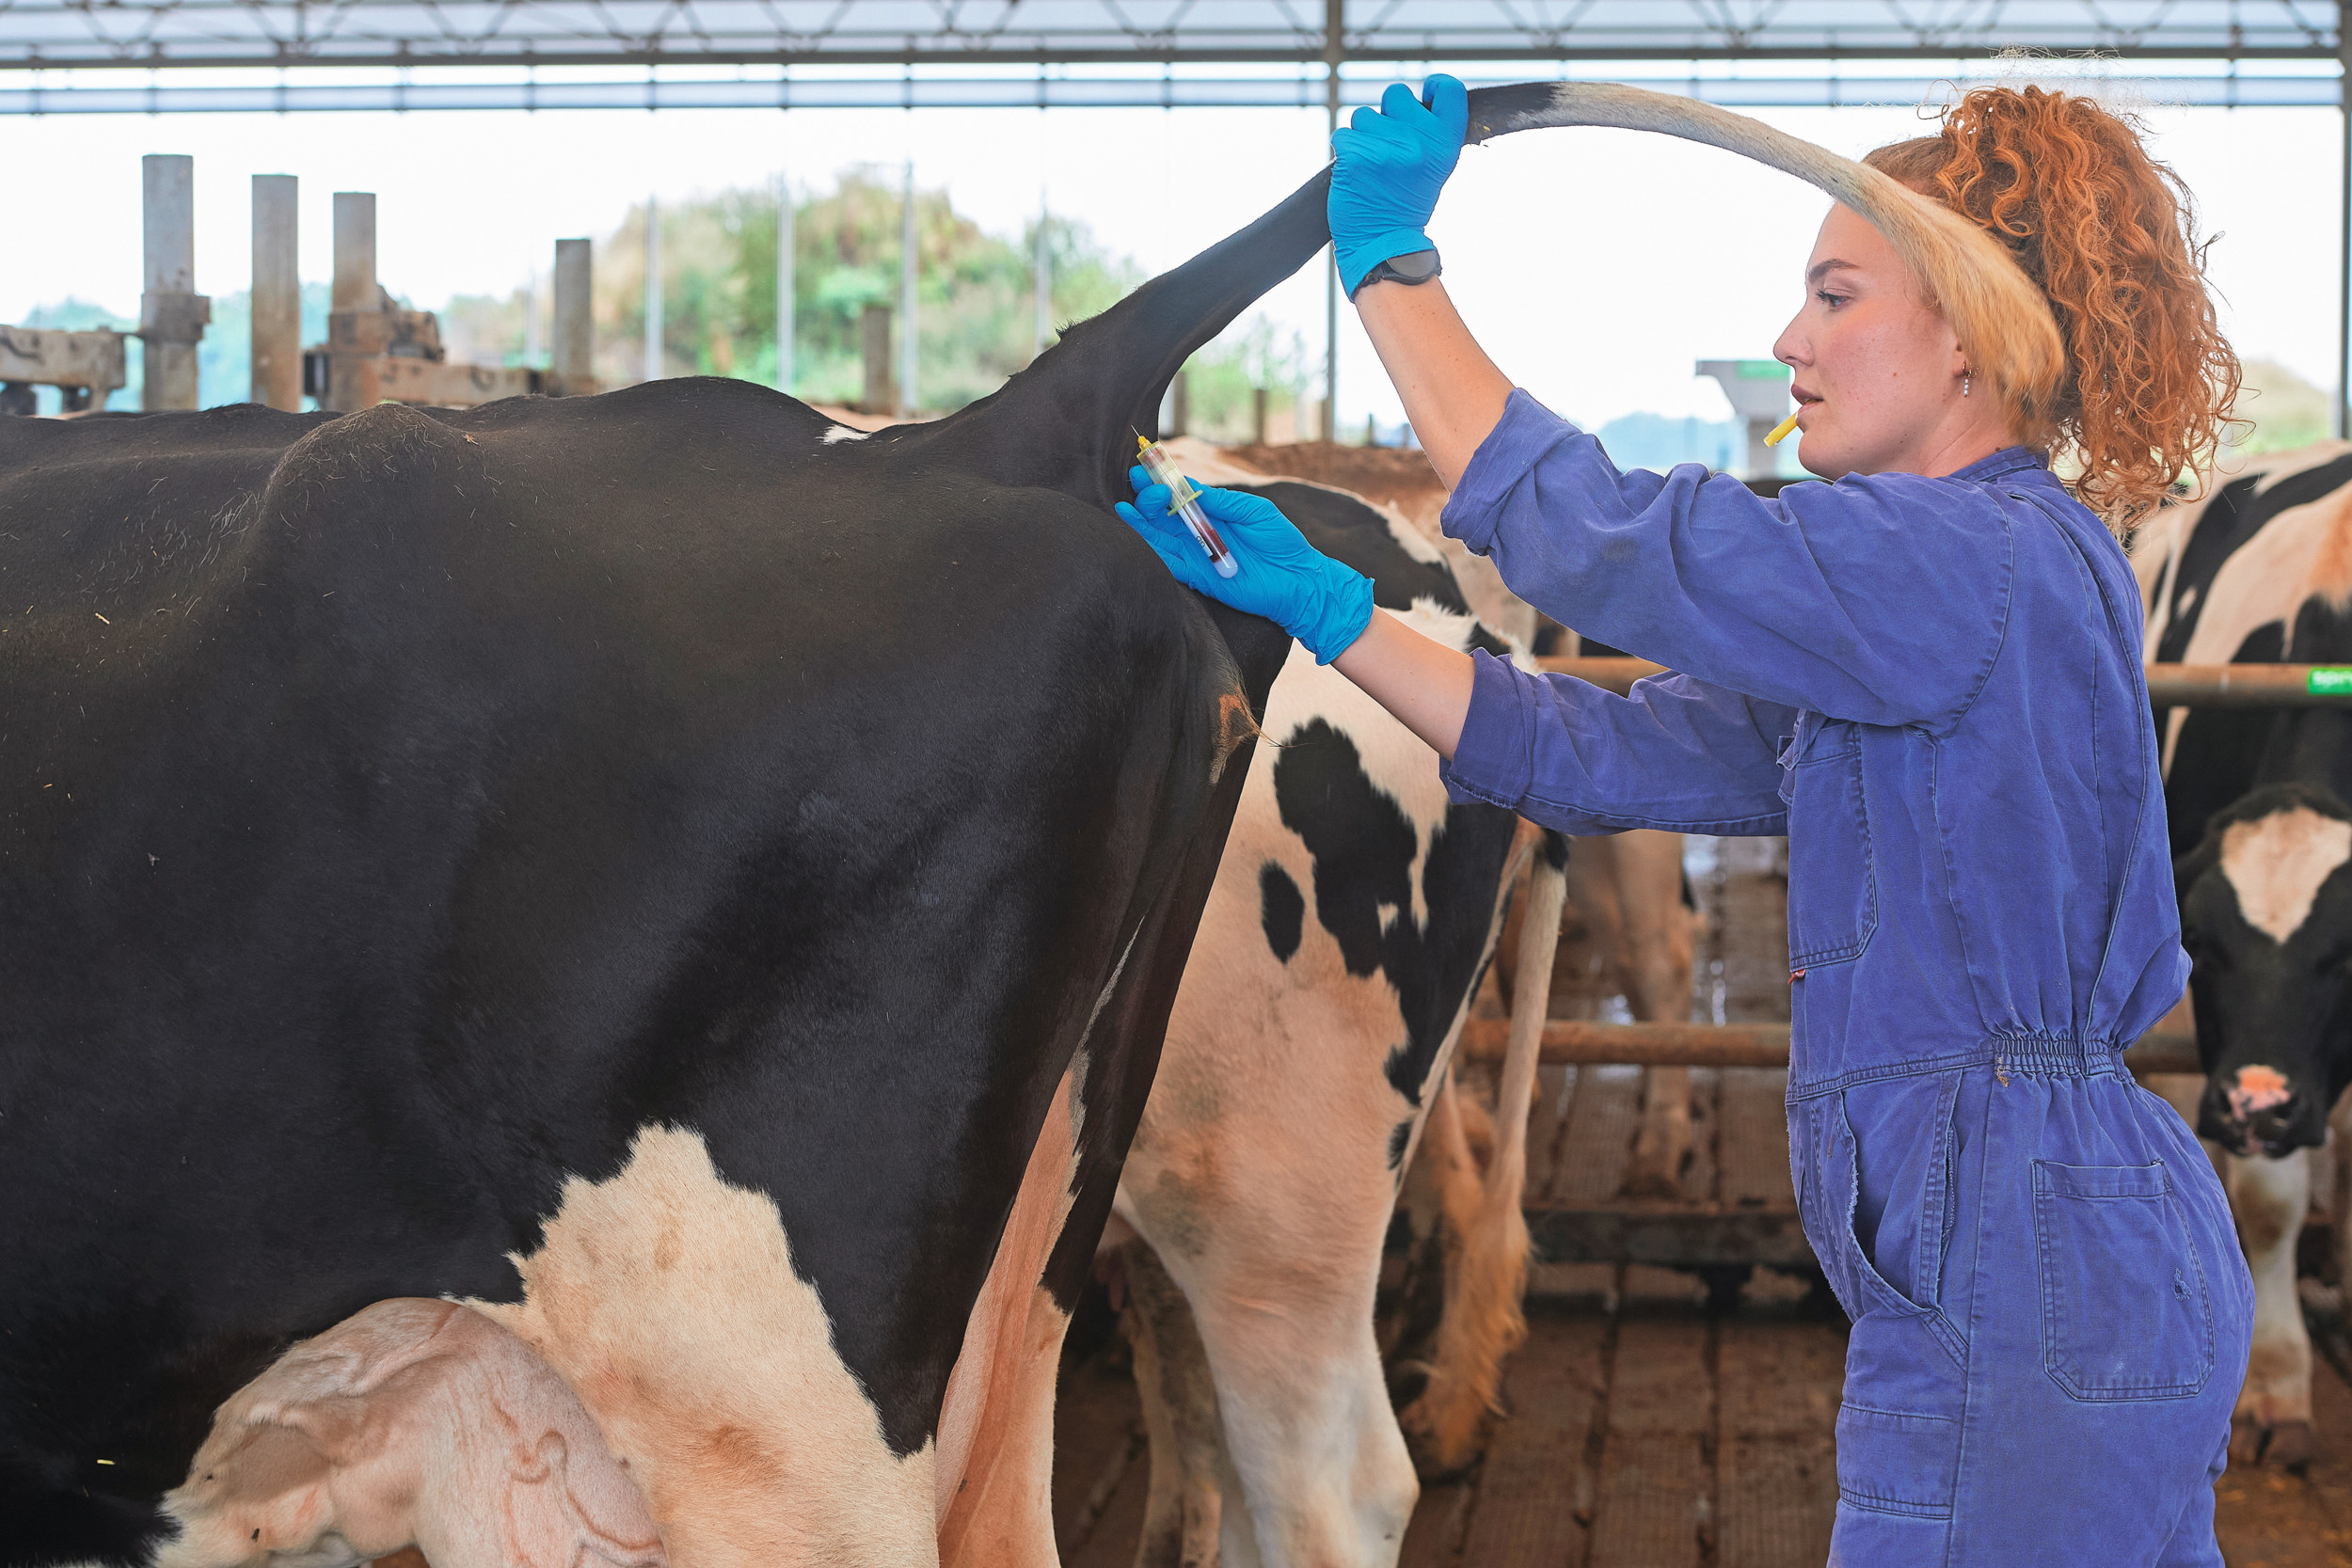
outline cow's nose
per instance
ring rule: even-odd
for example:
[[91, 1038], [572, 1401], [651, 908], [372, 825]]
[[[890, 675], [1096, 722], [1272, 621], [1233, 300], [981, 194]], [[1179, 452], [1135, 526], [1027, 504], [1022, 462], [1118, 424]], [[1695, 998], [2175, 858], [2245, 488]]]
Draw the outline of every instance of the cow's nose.
[[2296, 1095], [2287, 1077], [2276, 1069], [2263, 1065], [2241, 1067], [2224, 1079], [2220, 1086], [2232, 1119], [2249, 1123], [2259, 1117], [2282, 1121], [2290, 1118]]
[[2275, 1068], [2257, 1064], [2217, 1074], [2208, 1085], [2198, 1131], [2239, 1156], [2280, 1155], [2307, 1139], [2297, 1136], [2297, 1124], [2306, 1103], [2286, 1075]]

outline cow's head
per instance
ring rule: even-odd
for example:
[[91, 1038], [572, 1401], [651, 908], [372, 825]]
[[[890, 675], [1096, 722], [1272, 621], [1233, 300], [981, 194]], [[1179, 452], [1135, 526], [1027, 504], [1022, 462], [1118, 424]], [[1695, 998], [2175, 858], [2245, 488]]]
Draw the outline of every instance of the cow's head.
[[2322, 1142], [2328, 1109], [2352, 1074], [2352, 814], [2332, 793], [2316, 785], [2294, 784], [2261, 787], [2213, 817], [2199, 847], [2176, 864], [2184, 942], [2194, 961], [2191, 987], [2200, 1053], [2208, 1079], [2198, 1131], [2238, 1154], [2280, 1155]]

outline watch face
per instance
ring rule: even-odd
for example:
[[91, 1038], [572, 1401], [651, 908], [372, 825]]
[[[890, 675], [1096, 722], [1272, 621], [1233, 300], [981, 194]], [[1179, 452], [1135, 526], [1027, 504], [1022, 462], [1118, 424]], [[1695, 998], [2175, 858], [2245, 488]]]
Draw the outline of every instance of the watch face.
[[1386, 265], [1403, 278], [1415, 281], [1423, 280], [1436, 274], [1438, 259], [1437, 250], [1429, 249], [1406, 254], [1390, 259]]

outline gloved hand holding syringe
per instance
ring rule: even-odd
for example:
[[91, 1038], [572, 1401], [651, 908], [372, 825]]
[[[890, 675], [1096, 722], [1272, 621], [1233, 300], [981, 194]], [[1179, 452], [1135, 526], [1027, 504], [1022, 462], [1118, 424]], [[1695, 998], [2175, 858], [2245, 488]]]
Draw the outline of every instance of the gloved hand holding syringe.
[[1184, 521], [1219, 576], [1230, 579], [1237, 574], [1237, 562], [1198, 501], [1199, 492], [1159, 444], [1137, 435], [1139, 462], [1153, 483], [1167, 486], [1169, 492], [1168, 510]]
[[1116, 505], [1117, 515], [1139, 534], [1180, 581], [1234, 609], [1271, 619], [1305, 644], [1320, 663], [1328, 663], [1356, 641], [1370, 622], [1374, 609], [1373, 584], [1361, 573], [1318, 551], [1268, 497], [1244, 490], [1195, 486], [1154, 443], [1138, 436], [1138, 465], [1128, 471], [1137, 498]]

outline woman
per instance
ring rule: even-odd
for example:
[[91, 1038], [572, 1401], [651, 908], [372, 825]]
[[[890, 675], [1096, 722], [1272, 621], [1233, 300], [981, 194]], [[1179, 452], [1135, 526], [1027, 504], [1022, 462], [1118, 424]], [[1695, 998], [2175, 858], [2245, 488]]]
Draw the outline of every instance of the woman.
[[[2122, 548], [2087, 502], [2121, 527], [2212, 451], [2237, 382], [2204, 289], [2183, 192], [2125, 125], [2087, 101], [2033, 89], [1973, 91], [1945, 116], [1940, 135], [1880, 150], [1869, 162], [1994, 232], [2047, 296], [2070, 356], [2065, 389], [2047, 412], [2009, 405], [1973, 372], [1955, 333], [1879, 231], [1842, 206], [1828, 214], [1805, 270], [1806, 301], [1774, 349], [1793, 368], [1804, 467], [1824, 479], [1769, 501], [1702, 467], [1621, 474], [1593, 439], [1511, 388], [1453, 311], [1423, 230], [1465, 135], [1464, 89], [1437, 76], [1424, 104], [1401, 86], [1337, 135], [1329, 214], [1341, 276], [1451, 498], [1443, 523], [1529, 601], [1584, 634], [1684, 673], [1640, 683], [1628, 698], [1435, 646], [1373, 608], [1364, 578], [1314, 552], [1266, 501], [1212, 490], [1206, 503], [1243, 562], [1232, 580], [1210, 573], [1154, 486], [1120, 511], [1187, 583], [1281, 623], [1431, 743], [1454, 798], [1490, 800], [1572, 833], [1647, 828], [1788, 836], [1793, 1042], [1788, 1100], [1792, 1164], [1805, 1232], [1853, 1323], [1837, 1436], [1839, 1496], [1831, 1560], [1868, 1568], [1913, 1564], [2217, 1565], [2211, 1500], [2247, 1356], [2252, 1293], [2218, 1182], [2181, 1118], [2133, 1083], [2117, 1053], [2175, 1004], [2185, 985], [2141, 656], [2141, 609]], [[2053, 454], [2079, 468], [2072, 492], [2050, 470]]]

